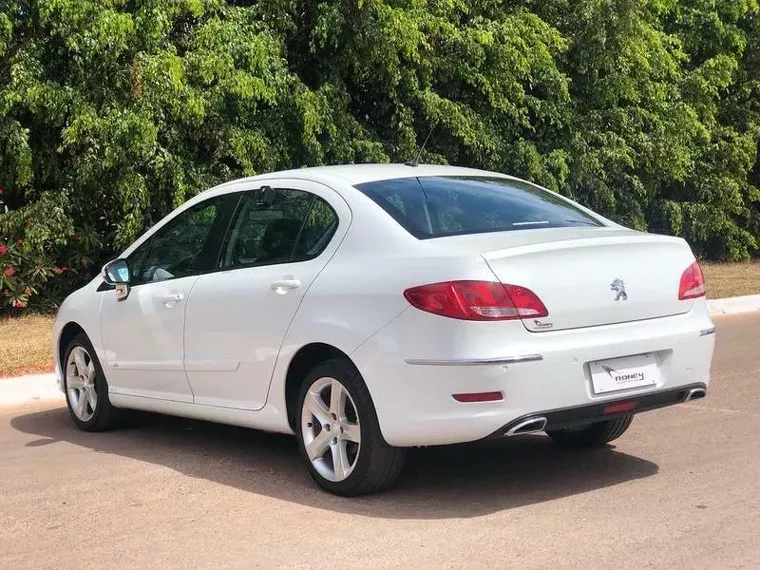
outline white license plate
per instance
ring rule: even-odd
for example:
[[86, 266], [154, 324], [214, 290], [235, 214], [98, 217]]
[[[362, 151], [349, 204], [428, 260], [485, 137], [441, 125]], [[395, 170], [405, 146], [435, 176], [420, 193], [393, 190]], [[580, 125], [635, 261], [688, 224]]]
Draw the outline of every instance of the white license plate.
[[633, 388], [655, 385], [659, 381], [660, 373], [656, 357], [652, 354], [645, 354], [593, 362], [589, 363], [594, 394], [601, 394]]

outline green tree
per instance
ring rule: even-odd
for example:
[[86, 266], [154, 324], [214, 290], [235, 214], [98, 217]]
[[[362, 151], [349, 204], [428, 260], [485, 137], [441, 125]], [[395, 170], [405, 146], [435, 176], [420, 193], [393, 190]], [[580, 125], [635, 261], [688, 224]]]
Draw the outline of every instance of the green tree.
[[757, 0], [401, 0], [0, 0], [0, 209], [0, 240], [7, 252], [0, 255], [0, 305], [50, 304], [91, 274], [91, 270], [191, 195], [223, 181], [268, 170], [333, 163], [402, 161], [411, 158], [432, 127], [433, 135], [421, 159], [501, 170], [541, 183], [634, 228], [684, 236], [701, 256], [744, 259], [756, 250], [760, 224], [760, 167], [756, 156], [760, 137], [760, 29]]
[[[744, 28], [756, 27], [758, 8], [756, 1], [712, 0], [684, 3], [673, 0], [582, 0], [534, 4], [534, 8], [555, 24], [572, 43], [560, 67], [570, 77], [573, 106], [567, 148], [571, 160], [567, 192], [616, 219], [638, 229], [669, 233], [686, 237], [698, 253], [707, 257], [744, 259], [757, 248], [758, 191], [751, 173], [757, 160], [758, 116], [745, 112], [743, 121], [732, 115], [756, 96], [746, 82], [743, 58], [750, 33]], [[731, 97], [736, 92], [743, 92], [744, 104]], [[755, 69], [749, 77], [758, 77]]]

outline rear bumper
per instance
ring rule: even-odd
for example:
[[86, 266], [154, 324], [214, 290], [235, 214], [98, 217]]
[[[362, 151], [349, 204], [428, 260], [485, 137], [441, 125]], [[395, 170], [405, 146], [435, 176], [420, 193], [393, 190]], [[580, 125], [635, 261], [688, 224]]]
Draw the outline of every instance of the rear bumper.
[[[695, 386], [707, 388], [715, 339], [714, 328], [703, 302], [687, 313], [671, 317], [584, 329], [528, 334], [520, 322], [501, 323], [459, 322], [409, 309], [350, 355], [362, 374], [372, 397], [383, 436], [390, 445], [405, 447], [453, 444], [479, 440], [508, 429], [518, 421], [548, 411], [554, 426], [561, 427], [565, 421], [584, 422], [598, 416], [599, 410], [612, 403], [635, 400], [639, 402], [635, 412], [683, 401], [688, 390]], [[601, 394], [594, 392], [589, 367], [590, 362], [646, 353], [656, 354], [660, 377], [655, 385]], [[501, 401], [463, 402], [454, 399], [453, 394], [501, 392]]]
[[[685, 402], [706, 396], [707, 385], [703, 383], [696, 383], [674, 389], [644, 394], [637, 397], [622, 398], [584, 406], [559, 409], [533, 413], [512, 420], [485, 438], [491, 439], [531, 432], [530, 427], [541, 425], [543, 429], [535, 431], [546, 431], [562, 429], [604, 420], [627, 414], [636, 414]], [[525, 426], [525, 431], [521, 430], [520, 426]]]

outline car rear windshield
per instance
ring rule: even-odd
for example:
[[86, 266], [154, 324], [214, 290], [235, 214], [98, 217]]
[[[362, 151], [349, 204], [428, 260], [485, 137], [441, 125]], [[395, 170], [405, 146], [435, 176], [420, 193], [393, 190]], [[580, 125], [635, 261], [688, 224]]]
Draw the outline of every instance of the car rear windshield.
[[360, 184], [355, 187], [380, 206], [411, 234], [420, 239], [457, 235], [532, 229], [585, 226], [598, 227], [603, 225], [598, 221], [558, 196], [524, 182], [507, 179], [483, 177], [421, 177], [384, 180]]

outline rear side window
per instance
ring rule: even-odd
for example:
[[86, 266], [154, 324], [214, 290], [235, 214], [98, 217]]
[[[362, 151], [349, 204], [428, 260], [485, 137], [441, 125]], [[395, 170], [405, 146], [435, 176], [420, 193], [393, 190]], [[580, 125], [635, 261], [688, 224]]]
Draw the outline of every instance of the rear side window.
[[317, 257], [327, 246], [337, 227], [338, 219], [331, 207], [321, 198], [303, 191], [281, 189], [274, 192], [273, 199], [268, 200], [262, 191], [253, 191], [246, 193], [241, 201], [224, 245], [219, 263], [220, 268], [250, 267], [304, 261]]
[[312, 204], [301, 231], [293, 256], [294, 261], [306, 260], [316, 257], [326, 247], [336, 230], [338, 223], [338, 219], [334, 211], [324, 200], [315, 196]]
[[421, 177], [385, 180], [361, 184], [356, 187], [380, 206], [411, 234], [420, 239], [457, 235], [531, 229], [583, 226], [603, 226], [600, 222], [553, 194], [523, 182], [505, 179], [481, 177]]

